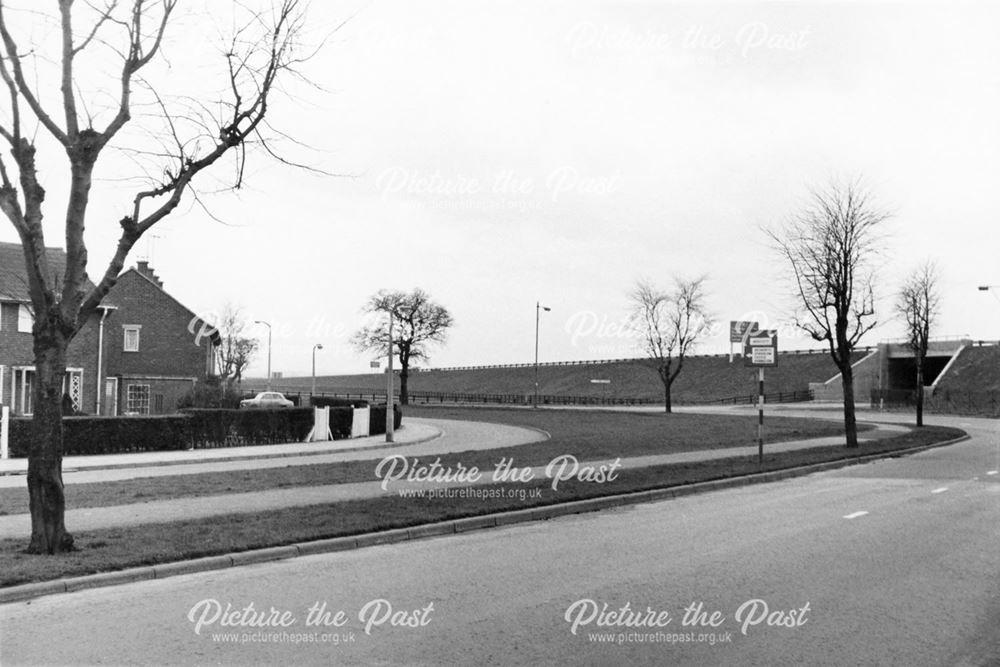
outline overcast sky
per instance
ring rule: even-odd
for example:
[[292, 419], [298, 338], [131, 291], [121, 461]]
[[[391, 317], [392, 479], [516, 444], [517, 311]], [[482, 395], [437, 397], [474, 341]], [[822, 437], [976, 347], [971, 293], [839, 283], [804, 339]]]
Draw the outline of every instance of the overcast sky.
[[[295, 158], [341, 176], [315, 176], [255, 155], [239, 197], [206, 196], [214, 220], [199, 207], [187, 205], [136, 247], [129, 264], [149, 254], [168, 291], [197, 312], [212, 313], [229, 301], [274, 325], [273, 370], [308, 375], [313, 343], [323, 343], [316, 365], [320, 374], [367, 372], [369, 356], [352, 350], [346, 339], [361, 323], [365, 299], [380, 288], [422, 288], [451, 310], [456, 322], [446, 345], [432, 351], [431, 367], [531, 361], [534, 356], [535, 301], [552, 308], [541, 320], [541, 360], [599, 359], [638, 356], [632, 339], [617, 334], [627, 315], [628, 291], [639, 276], [667, 286], [673, 275], [707, 275], [708, 307], [722, 323], [754, 313], [769, 326], [787, 321], [791, 303], [786, 268], [769, 248], [762, 227], [778, 225], [804, 204], [810, 188], [860, 177], [877, 201], [892, 212], [878, 284], [883, 325], [866, 342], [901, 335], [890, 305], [902, 277], [926, 258], [938, 262], [944, 306], [937, 334], [1000, 339], [1000, 294], [976, 291], [979, 284], [1000, 284], [997, 182], [1000, 175], [1000, 7], [995, 3], [727, 2], [374, 0], [365, 3], [313, 2], [308, 38], [334, 33], [304, 71], [320, 88], [295, 85], [272, 105], [271, 123], [313, 150], [289, 149]], [[108, 259], [131, 196], [118, 185], [131, 163], [110, 154], [88, 220], [93, 276]], [[209, 73], [193, 56], [205, 40], [186, 28], [169, 34], [165, 47], [172, 73], [193, 84]], [[47, 208], [49, 245], [60, 245], [60, 205]], [[701, 351], [728, 351], [724, 328]], [[782, 348], [817, 347], [809, 339], [785, 337]], [[16, 240], [12, 227], [3, 223], [0, 240]], [[261, 353], [250, 374], [263, 374], [265, 355]]]

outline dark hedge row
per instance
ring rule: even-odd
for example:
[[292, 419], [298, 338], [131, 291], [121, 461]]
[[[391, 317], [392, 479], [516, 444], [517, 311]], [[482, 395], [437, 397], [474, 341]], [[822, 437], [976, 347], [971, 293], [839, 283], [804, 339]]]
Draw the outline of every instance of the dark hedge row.
[[[112, 417], [64, 417], [64, 455], [85, 455], [178, 450], [303, 442], [313, 426], [313, 408], [292, 408], [288, 409], [188, 409], [177, 415]], [[31, 435], [31, 420], [24, 418], [11, 419], [10, 436], [11, 457], [27, 457]], [[349, 438], [353, 419], [352, 407], [330, 407], [331, 431], [335, 439]], [[385, 432], [385, 405], [371, 406], [370, 433], [375, 435]], [[396, 405], [394, 424], [397, 429], [401, 423], [402, 413]]]

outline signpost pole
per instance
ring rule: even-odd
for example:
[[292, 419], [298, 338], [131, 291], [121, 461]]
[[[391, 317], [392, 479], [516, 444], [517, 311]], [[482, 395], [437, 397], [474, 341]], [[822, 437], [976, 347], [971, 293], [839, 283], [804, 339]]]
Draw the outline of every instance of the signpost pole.
[[764, 406], [764, 366], [759, 366], [758, 409], [758, 465], [762, 467], [763, 457], [763, 438]]

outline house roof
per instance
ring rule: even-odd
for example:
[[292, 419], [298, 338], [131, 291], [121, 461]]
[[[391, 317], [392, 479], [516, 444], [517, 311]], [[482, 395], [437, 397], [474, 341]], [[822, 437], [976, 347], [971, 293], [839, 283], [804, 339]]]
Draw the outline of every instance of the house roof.
[[[30, 302], [30, 294], [23, 250], [20, 243], [0, 242], [0, 300], [24, 303]], [[66, 261], [65, 251], [59, 248], [46, 248], [50, 268], [55, 274], [60, 276], [64, 273]]]
[[[0, 301], [23, 303], [30, 303], [30, 294], [22, 247], [20, 243], [0, 242]], [[46, 248], [49, 265], [55, 275], [62, 276], [65, 270], [66, 256], [64, 249], [48, 247]], [[196, 319], [203, 320], [162, 288], [162, 284], [133, 267], [120, 274], [132, 272], [161, 292], [180, 306], [189, 314], [193, 321]], [[212, 326], [213, 331], [210, 337], [213, 343], [218, 346], [221, 342], [221, 335]], [[101, 305], [108, 308], [116, 308], [106, 298]], [[88, 287], [92, 289], [94, 285], [88, 280]]]
[[201, 322], [207, 325], [211, 331], [209, 337], [213, 345], [220, 345], [222, 341], [221, 333], [209, 322], [186, 306], [163, 288], [162, 282], [148, 275], [138, 268], [132, 267], [123, 272], [119, 277], [119, 281], [126, 274], [133, 273], [139, 278], [147, 283], [173, 301], [190, 316], [190, 322]]

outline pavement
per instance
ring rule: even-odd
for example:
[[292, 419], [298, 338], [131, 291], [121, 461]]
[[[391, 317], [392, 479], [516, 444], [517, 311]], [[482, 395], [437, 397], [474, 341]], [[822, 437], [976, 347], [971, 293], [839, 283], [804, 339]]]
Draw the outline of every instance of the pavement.
[[[545, 433], [531, 429], [495, 424], [452, 420], [410, 419], [397, 433], [396, 443], [387, 447], [383, 436], [332, 442], [84, 457], [67, 457], [64, 463], [64, 482], [68, 485], [171, 475], [295, 466], [358, 460], [378, 460], [392, 456], [425, 457], [465, 451], [491, 449], [539, 441], [549, 437]], [[258, 513], [290, 507], [308, 506], [393, 495], [406, 491], [430, 487], [427, 483], [396, 481], [384, 488], [373, 466], [372, 481], [273, 489], [243, 493], [232, 493], [66, 510], [66, 522], [75, 532], [186, 520], [236, 513]], [[756, 447], [738, 447], [626, 458], [620, 460], [621, 470], [742, 456], [755, 453]], [[767, 454], [841, 444], [844, 438], [836, 436], [766, 444]], [[0, 540], [30, 534], [29, 513], [0, 516]], [[908, 430], [900, 425], [881, 424], [859, 435], [863, 442], [891, 436]], [[493, 484], [492, 474], [485, 474], [473, 484], [462, 478], [432, 484], [435, 489]], [[0, 488], [25, 487], [24, 475], [0, 476]], [[532, 478], [543, 479], [548, 475], [545, 466], [532, 467]], [[578, 462], [582, 466], [611, 464], [610, 460]], [[17, 462], [21, 469], [26, 465], [23, 460]]]

